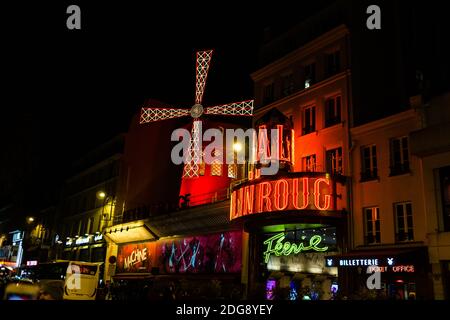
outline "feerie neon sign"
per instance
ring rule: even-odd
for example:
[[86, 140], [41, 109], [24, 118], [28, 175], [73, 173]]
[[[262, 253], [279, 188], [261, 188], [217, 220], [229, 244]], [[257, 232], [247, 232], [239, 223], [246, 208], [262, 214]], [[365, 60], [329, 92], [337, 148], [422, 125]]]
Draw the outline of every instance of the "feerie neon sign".
[[332, 201], [333, 187], [332, 182], [328, 176], [324, 175], [323, 176], [283, 178], [276, 180], [258, 182], [254, 179], [251, 183], [234, 190], [231, 195], [230, 216], [230, 220], [249, 215], [265, 212], [296, 210], [333, 210], [333, 205]]
[[[271, 254], [275, 254], [277, 256], [282, 256], [280, 255], [288, 256], [292, 254], [297, 254], [301, 252], [308, 251], [324, 252], [328, 250], [328, 246], [320, 247], [322, 241], [322, 237], [318, 235], [312, 236], [309, 240], [308, 245], [306, 245], [302, 242], [298, 244], [287, 242], [289, 241], [284, 241], [285, 237], [285, 233], [279, 233], [269, 238], [262, 243], [266, 245], [266, 249], [263, 254], [265, 263], [268, 263], [270, 258]], [[306, 238], [304, 235], [301, 240], [305, 240]]]

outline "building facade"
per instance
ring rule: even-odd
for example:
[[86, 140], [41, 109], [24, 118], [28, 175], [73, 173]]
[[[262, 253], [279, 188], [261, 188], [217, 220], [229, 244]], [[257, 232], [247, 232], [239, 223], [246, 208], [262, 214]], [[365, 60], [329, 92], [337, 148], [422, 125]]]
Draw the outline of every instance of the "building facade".
[[100, 146], [74, 164], [75, 173], [65, 181], [59, 212], [60, 229], [58, 231], [58, 239], [57, 246], [59, 246], [55, 259], [74, 260], [92, 262], [105, 262], [106, 248], [102, 230], [112, 224], [116, 210], [120, 210], [117, 206], [117, 199], [120, 192], [119, 181], [122, 171], [122, 159], [125, 135], [119, 135]]
[[450, 299], [450, 293], [449, 267], [450, 255], [450, 151], [450, 115], [449, 111], [450, 101], [450, 95], [447, 93], [433, 98], [428, 102], [422, 102], [422, 99], [418, 99], [417, 110], [421, 112], [422, 128], [411, 133], [411, 154], [418, 158], [421, 187], [420, 194], [424, 200], [422, 208], [426, 216], [426, 230], [428, 242], [428, 252], [434, 291], [434, 299]]
[[[348, 253], [339, 257], [339, 270], [348, 277], [350, 292], [364, 297], [395, 298], [404, 300], [417, 298], [424, 299], [432, 296], [427, 249], [428, 240], [427, 233], [427, 220], [421, 188], [421, 167], [418, 158], [411, 154], [409, 134], [422, 127], [420, 115], [414, 108], [392, 116], [352, 128], [351, 132], [352, 146], [351, 150], [352, 202], [351, 230], [352, 238]], [[358, 260], [372, 259], [373, 270], [380, 271], [381, 278], [374, 290], [367, 290], [368, 269], [365, 265], [353, 264]]]
[[[342, 253], [348, 242], [347, 220], [350, 209], [347, 192], [349, 166], [348, 151], [349, 113], [351, 106], [349, 44], [349, 29], [341, 25], [308, 42], [281, 58], [263, 67], [252, 74], [255, 85], [255, 100], [258, 107], [254, 116], [254, 127], [257, 131], [263, 128], [289, 127], [291, 134], [288, 146], [283, 143], [283, 148], [291, 149], [288, 159], [279, 159], [290, 163], [274, 177], [261, 176], [235, 190], [237, 199], [242, 191], [243, 197], [231, 211], [231, 215], [244, 221], [244, 229], [247, 233], [246, 249], [249, 253], [248, 260], [258, 262], [246, 265], [249, 297], [299, 300], [303, 299], [324, 300], [335, 298], [339, 284], [337, 269], [326, 265], [325, 256]], [[247, 213], [248, 201], [246, 195], [253, 187], [255, 191], [255, 215]], [[278, 252], [276, 247], [289, 244], [296, 245], [290, 250]], [[265, 199], [268, 188], [272, 190], [274, 198]], [[277, 199], [279, 191], [284, 194], [284, 200]], [[274, 110], [282, 115], [273, 119]]]

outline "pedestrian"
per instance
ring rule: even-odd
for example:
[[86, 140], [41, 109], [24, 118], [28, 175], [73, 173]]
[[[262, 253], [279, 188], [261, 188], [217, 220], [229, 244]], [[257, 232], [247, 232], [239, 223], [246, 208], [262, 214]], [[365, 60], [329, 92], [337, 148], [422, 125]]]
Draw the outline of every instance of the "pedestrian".
[[40, 284], [40, 290], [38, 300], [63, 300], [63, 286], [61, 281], [60, 281], [54, 280], [56, 281], [51, 281], [45, 282]]

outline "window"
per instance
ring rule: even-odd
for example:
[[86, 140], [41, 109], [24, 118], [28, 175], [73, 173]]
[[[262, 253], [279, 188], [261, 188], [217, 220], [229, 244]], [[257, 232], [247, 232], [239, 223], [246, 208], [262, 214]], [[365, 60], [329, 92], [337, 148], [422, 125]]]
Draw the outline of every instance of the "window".
[[365, 146], [361, 148], [361, 161], [362, 165], [361, 176], [361, 181], [366, 181], [373, 180], [378, 178], [377, 168], [376, 145], [373, 145], [369, 146]]
[[80, 206], [80, 211], [86, 211], [87, 209], [87, 200], [86, 195], [84, 195], [81, 197]]
[[79, 220], [78, 224], [77, 231], [76, 235], [81, 235], [83, 224], [83, 220]]
[[440, 184], [441, 189], [442, 201], [443, 223], [444, 231], [450, 231], [450, 166], [448, 166], [439, 169]]
[[85, 249], [80, 249], [79, 254], [79, 261], [89, 261], [90, 250], [87, 248]]
[[326, 100], [325, 107], [325, 127], [328, 127], [333, 125], [338, 124], [341, 122], [341, 96], [336, 96]]
[[283, 96], [287, 96], [293, 93], [294, 91], [294, 86], [293, 75], [291, 72], [290, 74], [283, 76], [282, 80], [283, 88], [282, 92]]
[[310, 63], [312, 64], [307, 65], [304, 67], [305, 81], [305, 88], [307, 88], [309, 87], [316, 82], [315, 63]]
[[342, 148], [338, 148], [326, 151], [327, 171], [328, 173], [337, 174], [342, 174]]
[[409, 166], [408, 143], [408, 137], [402, 137], [396, 138], [390, 140], [391, 157], [390, 176], [402, 174], [409, 172]]
[[205, 158], [204, 152], [202, 155], [201, 161], [198, 166], [199, 167], [198, 171], [200, 176], [204, 176], [205, 175], [205, 171], [206, 165], [204, 158]]
[[[222, 165], [221, 160], [217, 159], [214, 159], [211, 164], [211, 176], [222, 176]], [[221, 152], [217, 149], [215, 149], [214, 152], [214, 157], [219, 157], [221, 156]]]
[[94, 217], [92, 217], [87, 220], [86, 228], [86, 232], [87, 234], [91, 234], [93, 232], [94, 224]]
[[105, 247], [96, 247], [92, 249], [92, 262], [104, 262], [105, 260], [106, 252]]
[[365, 225], [365, 244], [375, 244], [380, 243], [381, 238], [380, 227], [380, 216], [378, 207], [373, 207], [364, 209]]
[[272, 83], [265, 85], [263, 89], [263, 103], [264, 105], [269, 104], [274, 101], [274, 84], [272, 81]]
[[399, 242], [406, 241], [410, 241], [414, 240], [413, 227], [412, 206], [411, 202], [406, 202], [404, 203], [398, 203], [394, 204], [394, 209], [396, 228], [396, 241]]
[[327, 76], [330, 76], [335, 74], [339, 72], [340, 70], [340, 51], [338, 50], [334, 52], [326, 55], [326, 72]]
[[235, 163], [231, 164], [228, 164], [228, 177], [231, 178], [237, 178], [237, 164]]
[[70, 237], [72, 237], [76, 235], [77, 235], [77, 226], [78, 226], [76, 222], [73, 222], [71, 226], [70, 235]]
[[302, 158], [302, 166], [304, 171], [307, 172], [315, 172], [316, 170], [316, 155], [314, 154], [315, 155], [310, 155]]
[[315, 125], [315, 117], [316, 119], [315, 112], [315, 106], [312, 106], [304, 108], [303, 113], [303, 135], [305, 135], [313, 132], [316, 130]]

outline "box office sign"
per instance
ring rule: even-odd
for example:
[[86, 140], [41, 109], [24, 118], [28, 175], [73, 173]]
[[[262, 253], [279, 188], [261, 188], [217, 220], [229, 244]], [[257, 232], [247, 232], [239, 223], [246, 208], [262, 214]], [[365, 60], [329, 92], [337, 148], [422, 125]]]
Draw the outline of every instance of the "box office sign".
[[361, 267], [367, 268], [367, 272], [373, 273], [374, 272], [378, 272], [409, 273], [415, 273], [415, 265], [410, 263], [405, 263], [405, 261], [400, 261], [395, 257], [374, 257], [364, 256], [366, 257], [344, 258], [330, 257], [326, 257], [326, 265], [329, 267], [334, 266], [342, 268]]
[[163, 274], [180, 273], [233, 273], [241, 271], [241, 257], [242, 235], [241, 231], [233, 231], [214, 234], [197, 236], [173, 238], [137, 244], [129, 244], [120, 246], [118, 251], [117, 268], [117, 272], [151, 272], [153, 268], [157, 268], [159, 272]]

